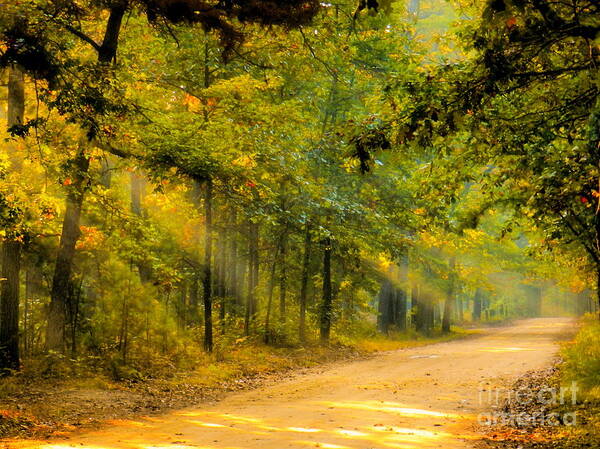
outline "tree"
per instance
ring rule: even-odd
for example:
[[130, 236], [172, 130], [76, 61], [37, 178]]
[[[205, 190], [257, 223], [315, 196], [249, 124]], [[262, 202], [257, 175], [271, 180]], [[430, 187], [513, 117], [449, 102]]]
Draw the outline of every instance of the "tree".
[[[32, 5], [16, 5], [4, 12], [0, 18], [2, 41], [6, 42], [6, 49], [0, 52], [0, 66], [18, 63], [24, 70], [46, 80], [53, 88], [63, 79], [62, 88], [49, 104], [82, 125], [86, 136], [80, 143], [80, 149], [70, 162], [72, 182], [68, 190], [65, 215], [52, 284], [46, 339], [47, 349], [63, 351], [65, 346], [65, 327], [72, 309], [72, 274], [84, 196], [90, 180], [88, 175], [90, 147], [99, 144], [99, 118], [117, 110], [123, 112], [123, 105], [110, 105], [106, 92], [115, 80], [115, 72], [109, 67], [116, 59], [123, 18], [126, 12], [141, 8], [151, 22], [182, 23], [200, 24], [206, 31], [215, 31], [220, 34], [224, 57], [228, 56], [244, 38], [232, 23], [232, 19], [264, 25], [281, 25], [298, 26], [310, 21], [319, 8], [319, 3], [312, 0], [291, 0], [283, 7], [275, 7], [271, 2], [229, 3], [208, 8], [194, 1], [185, 2], [116, 0], [105, 3], [91, 2], [76, 6], [70, 2], [50, 3], [34, 0]], [[66, 46], [55, 46], [53, 36], [67, 33], [94, 51], [98, 64], [90, 69], [89, 64], [76, 58], [63, 60]], [[97, 11], [108, 11], [102, 40], [99, 44], [82, 29], [83, 19], [93, 20]], [[72, 76], [71, 67], [79, 63], [79, 75], [86, 73], [90, 78], [83, 81], [82, 93], [63, 81]], [[22, 15], [26, 11], [36, 14]], [[114, 148], [103, 144], [103, 148]], [[123, 152], [115, 151], [122, 157]]]
[[[20, 366], [19, 337], [19, 300], [21, 255], [24, 238], [23, 232], [15, 222], [16, 216], [11, 219], [9, 217], [2, 244], [2, 279], [0, 289], [0, 372], [7, 370], [18, 370]], [[24, 74], [17, 65], [11, 65], [8, 71], [8, 98], [7, 125], [9, 132], [16, 130], [24, 123], [25, 103]], [[19, 155], [11, 154], [9, 159], [12, 161], [13, 169], [19, 170]]]
[[426, 146], [457, 160], [468, 160], [471, 168], [457, 172], [475, 174], [474, 167], [481, 166], [482, 172], [472, 180], [480, 183], [492, 202], [500, 202], [513, 208], [523, 217], [530, 219], [533, 230], [542, 229], [549, 248], [557, 242], [569, 246], [577, 245], [585, 252], [600, 283], [600, 232], [598, 209], [592, 205], [598, 202], [599, 130], [597, 65], [600, 54], [596, 40], [600, 33], [600, 12], [595, 1], [577, 1], [558, 3], [545, 0], [495, 1], [471, 7], [478, 20], [465, 20], [457, 35], [464, 51], [445, 63], [430, 67], [421, 76], [398, 83], [400, 98], [412, 99], [398, 108], [393, 129], [401, 136], [402, 144]]

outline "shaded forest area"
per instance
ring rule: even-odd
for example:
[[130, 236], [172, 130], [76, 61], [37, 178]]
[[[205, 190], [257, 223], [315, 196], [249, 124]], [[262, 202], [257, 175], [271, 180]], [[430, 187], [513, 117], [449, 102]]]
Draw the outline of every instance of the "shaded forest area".
[[600, 266], [598, 73], [600, 12], [595, 1], [446, 2], [434, 0], [320, 3], [313, 0], [206, 2], [191, 0], [26, 0], [3, 3], [0, 13], [0, 118], [2, 122], [0, 217], [3, 241], [0, 298], [0, 367], [6, 375], [30, 366], [49, 377], [60, 364], [81, 364], [112, 373], [118, 379], [148, 376], [157, 369], [184, 370], [225, 358], [233, 351], [261, 346], [292, 347], [332, 342], [350, 345], [381, 333], [395, 340], [450, 333], [454, 327], [533, 316], [597, 312], [595, 293]]

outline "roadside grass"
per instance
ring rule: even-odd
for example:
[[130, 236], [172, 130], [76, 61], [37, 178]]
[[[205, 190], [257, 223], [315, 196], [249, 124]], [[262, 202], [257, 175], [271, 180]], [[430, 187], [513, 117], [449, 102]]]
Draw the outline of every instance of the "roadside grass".
[[335, 342], [329, 345], [310, 344], [306, 345], [278, 347], [255, 342], [248, 342], [229, 349], [226, 353], [208, 358], [206, 363], [191, 371], [182, 373], [170, 381], [177, 382], [183, 379], [196, 385], [214, 387], [224, 383], [241, 379], [264, 376], [296, 369], [313, 367], [340, 360], [350, 360], [369, 356], [379, 352], [398, 350], [476, 336], [478, 331], [452, 327], [452, 332], [445, 334], [435, 331], [429, 337], [413, 332], [392, 332], [389, 336], [375, 335], [364, 337], [336, 337]]
[[563, 361], [564, 359], [562, 374], [563, 381], [569, 383], [573, 381], [577, 382], [580, 389], [581, 399], [588, 402], [600, 402], [600, 322], [596, 316], [589, 315], [583, 318], [582, 324], [578, 332], [573, 340], [565, 345], [562, 351]]
[[438, 330], [433, 331], [427, 336], [414, 331], [398, 332], [392, 332], [387, 336], [379, 334], [361, 338], [349, 339], [344, 342], [359, 351], [371, 353], [397, 350], [416, 347], [437, 343], [472, 337], [479, 334], [479, 330], [462, 328], [453, 326], [450, 333], [442, 333]]
[[560, 447], [569, 448], [600, 447], [600, 324], [597, 315], [587, 315], [582, 320], [581, 326], [573, 340], [564, 345], [561, 353], [563, 362], [560, 368], [561, 382], [564, 386], [569, 386], [572, 382], [576, 382], [578, 388], [576, 414], [577, 412], [577, 424], [573, 426], [564, 426]]
[[[494, 433], [481, 447], [499, 449], [579, 449], [600, 447], [600, 324], [597, 317], [589, 315], [582, 318], [577, 332], [571, 341], [563, 344], [558, 364], [549, 370], [530, 373], [521, 380], [522, 384], [517, 383], [512, 387], [522, 397], [521, 401], [515, 401], [507, 410], [513, 417], [522, 412], [534, 417], [542, 410], [545, 417], [553, 415], [563, 418], [551, 425], [538, 425], [520, 427], [510, 426]], [[554, 396], [539, 396], [543, 391], [550, 392], [554, 391]], [[574, 384], [576, 389], [576, 402], [571, 397]], [[561, 387], [566, 393], [564, 397], [558, 392]], [[532, 394], [533, 400], [527, 397], [526, 393]]]

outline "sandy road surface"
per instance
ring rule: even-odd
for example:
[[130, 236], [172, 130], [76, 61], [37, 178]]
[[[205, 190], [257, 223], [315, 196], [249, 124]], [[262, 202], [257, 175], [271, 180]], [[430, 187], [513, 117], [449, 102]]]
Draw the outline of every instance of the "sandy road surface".
[[217, 404], [175, 412], [162, 416], [113, 423], [101, 430], [73, 436], [67, 440], [46, 442], [20, 441], [8, 445], [23, 448], [66, 449], [73, 447], [88, 449], [234, 449], [246, 448], [275, 449], [317, 447], [335, 449], [433, 448], [453, 448], [470, 447], [477, 438], [474, 426], [480, 414], [490, 410], [494, 405], [480, 389], [505, 385], [507, 381], [527, 371], [548, 365], [558, 348], [557, 342], [569, 333], [574, 323], [565, 317], [523, 320], [514, 326], [488, 330], [480, 337], [385, 353], [368, 360], [340, 364], [291, 376], [290, 380], [258, 390], [232, 395]]

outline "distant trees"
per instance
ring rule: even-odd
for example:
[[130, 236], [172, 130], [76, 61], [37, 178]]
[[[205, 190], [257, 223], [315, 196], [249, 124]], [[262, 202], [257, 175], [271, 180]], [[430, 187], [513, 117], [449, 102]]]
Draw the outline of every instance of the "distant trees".
[[[327, 343], [341, 335], [361, 336], [375, 330], [374, 317], [381, 332], [408, 331], [409, 325], [426, 334], [439, 325], [447, 333], [454, 322], [469, 318], [477, 288], [495, 295], [495, 269], [529, 274], [531, 260], [515, 242], [520, 226], [513, 233], [501, 229], [514, 225], [504, 206], [477, 207], [492, 176], [481, 174], [484, 157], [468, 162], [458, 149], [492, 135], [485, 130], [469, 129], [471, 113], [447, 115], [449, 88], [423, 78], [422, 54], [400, 11], [386, 6], [378, 15], [357, 10], [353, 1], [329, 5], [309, 0], [288, 1], [283, 8], [271, 2], [229, 2], [208, 7], [199, 3], [131, 0], [61, 2], [33, 1], [25, 3], [12, 2], [0, 11], [0, 67], [8, 69], [8, 156], [1, 159], [0, 224], [4, 234], [0, 315], [0, 368], [19, 368], [19, 331], [25, 334], [21, 347], [28, 356], [49, 353], [100, 356], [114, 368], [155, 359], [190, 360], [202, 349], [218, 358], [226, 348], [260, 339], [269, 344]], [[24, 114], [24, 97], [37, 99], [30, 113]], [[486, 319], [484, 306], [473, 310], [472, 317]], [[508, 299], [499, 296], [489, 301], [489, 310]], [[13, 146], [19, 147], [23, 157], [11, 160]], [[589, 214], [589, 207], [580, 201], [577, 206]]]

